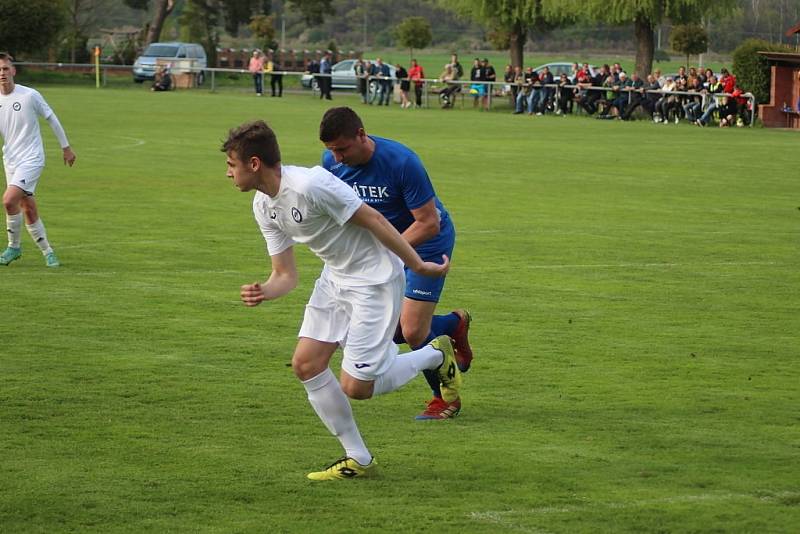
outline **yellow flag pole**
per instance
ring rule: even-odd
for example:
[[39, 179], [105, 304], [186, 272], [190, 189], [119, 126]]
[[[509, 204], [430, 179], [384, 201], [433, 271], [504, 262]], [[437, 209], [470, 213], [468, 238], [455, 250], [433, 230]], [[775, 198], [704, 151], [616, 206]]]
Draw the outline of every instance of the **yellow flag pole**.
[[96, 46], [94, 49], [95, 68], [96, 80], [96, 88], [100, 88], [100, 47]]

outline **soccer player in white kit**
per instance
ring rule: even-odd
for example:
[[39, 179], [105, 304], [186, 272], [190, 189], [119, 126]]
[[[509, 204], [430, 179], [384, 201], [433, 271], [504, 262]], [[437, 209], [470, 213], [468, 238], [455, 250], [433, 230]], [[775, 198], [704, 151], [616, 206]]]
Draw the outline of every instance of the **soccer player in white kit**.
[[[322, 167], [305, 168], [281, 164], [279, 147], [274, 132], [261, 120], [232, 129], [222, 148], [227, 155], [227, 175], [242, 192], [256, 190], [253, 206], [255, 218], [267, 243], [272, 269], [267, 282], [242, 285], [241, 300], [250, 307], [285, 295], [297, 285], [298, 277], [293, 250], [294, 243], [306, 244], [325, 264], [307, 305], [292, 363], [294, 372], [304, 385], [310, 403], [329, 431], [338, 438], [346, 455], [322, 471], [307, 474], [311, 480], [332, 480], [368, 476], [374, 472], [376, 461], [364, 442], [355, 422], [348, 398], [366, 399], [396, 390], [426, 369], [438, 369], [442, 389], [451, 389], [456, 396], [462, 382], [450, 338], [442, 335], [418, 350], [400, 355], [393, 339], [401, 308], [405, 284], [403, 265], [425, 276], [444, 276], [449, 268], [449, 259], [444, 255], [443, 263], [425, 262], [382, 215], [361, 201], [352, 189]], [[331, 357], [339, 345], [344, 349], [339, 383], [329, 367]]]
[[47, 121], [62, 147], [64, 163], [70, 166], [74, 164], [76, 157], [70, 146], [63, 128], [53, 111], [36, 90], [14, 83], [15, 70], [12, 56], [0, 51], [0, 135], [3, 139], [3, 163], [7, 184], [3, 197], [7, 226], [8, 246], [0, 255], [0, 265], [7, 265], [22, 256], [21, 233], [24, 212], [27, 230], [44, 256], [47, 267], [58, 267], [60, 263], [48, 241], [44, 225], [38, 214], [37, 205], [33, 195], [45, 164], [44, 149], [38, 121], [39, 115]]

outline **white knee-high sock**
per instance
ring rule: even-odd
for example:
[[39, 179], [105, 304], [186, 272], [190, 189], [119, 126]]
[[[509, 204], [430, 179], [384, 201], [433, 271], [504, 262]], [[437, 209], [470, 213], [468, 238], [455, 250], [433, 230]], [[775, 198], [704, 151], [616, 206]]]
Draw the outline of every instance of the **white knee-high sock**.
[[373, 388], [373, 396], [384, 394], [400, 388], [412, 379], [423, 370], [430, 369], [435, 369], [442, 364], [443, 357], [441, 352], [428, 344], [417, 350], [395, 356], [392, 364], [386, 372], [376, 378]]
[[26, 225], [27, 230], [36, 244], [40, 249], [44, 255], [45, 255], [53, 251], [52, 250], [46, 236], [46, 230], [40, 217], [37, 221], [32, 224]]
[[319, 417], [331, 433], [337, 437], [345, 450], [347, 456], [356, 460], [359, 464], [366, 465], [370, 463], [372, 456], [365, 444], [355, 422], [349, 400], [342, 390], [340, 385], [332, 371], [328, 367], [325, 371], [310, 379], [302, 382], [307, 392], [309, 401]]
[[21, 237], [21, 231], [23, 220], [23, 212], [12, 215], [6, 214], [7, 227], [8, 243], [8, 247], [18, 248], [20, 247]]

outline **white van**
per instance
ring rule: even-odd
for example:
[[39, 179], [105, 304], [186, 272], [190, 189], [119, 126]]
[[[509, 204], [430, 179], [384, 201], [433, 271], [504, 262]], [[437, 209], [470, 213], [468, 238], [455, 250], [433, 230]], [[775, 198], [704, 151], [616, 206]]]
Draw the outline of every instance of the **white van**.
[[[207, 58], [206, 53], [201, 44], [177, 42], [163, 42], [159, 43], [151, 43], [142, 54], [135, 61], [133, 67], [133, 78], [135, 82], [141, 83], [145, 80], [154, 80], [157, 60], [182, 59], [189, 59], [194, 60], [194, 65], [201, 68], [207, 68]], [[197, 76], [198, 85], [202, 84], [205, 76], [203, 71], [200, 71]]]

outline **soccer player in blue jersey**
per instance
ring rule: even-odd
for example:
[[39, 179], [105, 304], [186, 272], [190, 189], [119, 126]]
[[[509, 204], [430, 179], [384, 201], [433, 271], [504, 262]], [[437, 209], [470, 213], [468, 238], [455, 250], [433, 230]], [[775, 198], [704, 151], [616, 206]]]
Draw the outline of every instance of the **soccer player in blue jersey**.
[[[425, 261], [442, 262], [442, 253], [451, 258], [455, 242], [455, 230], [448, 212], [437, 197], [429, 177], [420, 159], [411, 149], [393, 140], [367, 135], [360, 117], [349, 107], [338, 107], [327, 110], [320, 124], [320, 139], [327, 149], [322, 156], [322, 166], [341, 179], [353, 189], [363, 202], [380, 212], [401, 234]], [[395, 343], [406, 343], [415, 350], [441, 335], [449, 335], [453, 340], [457, 362], [461, 372], [466, 372], [471, 365], [472, 351], [467, 338], [471, 319], [467, 310], [456, 310], [446, 315], [433, 315], [444, 285], [444, 278], [421, 276], [406, 268], [406, 289]], [[456, 416], [461, 408], [461, 398], [451, 402], [443, 400], [437, 373], [424, 372], [434, 396], [417, 419], [446, 419]]]

